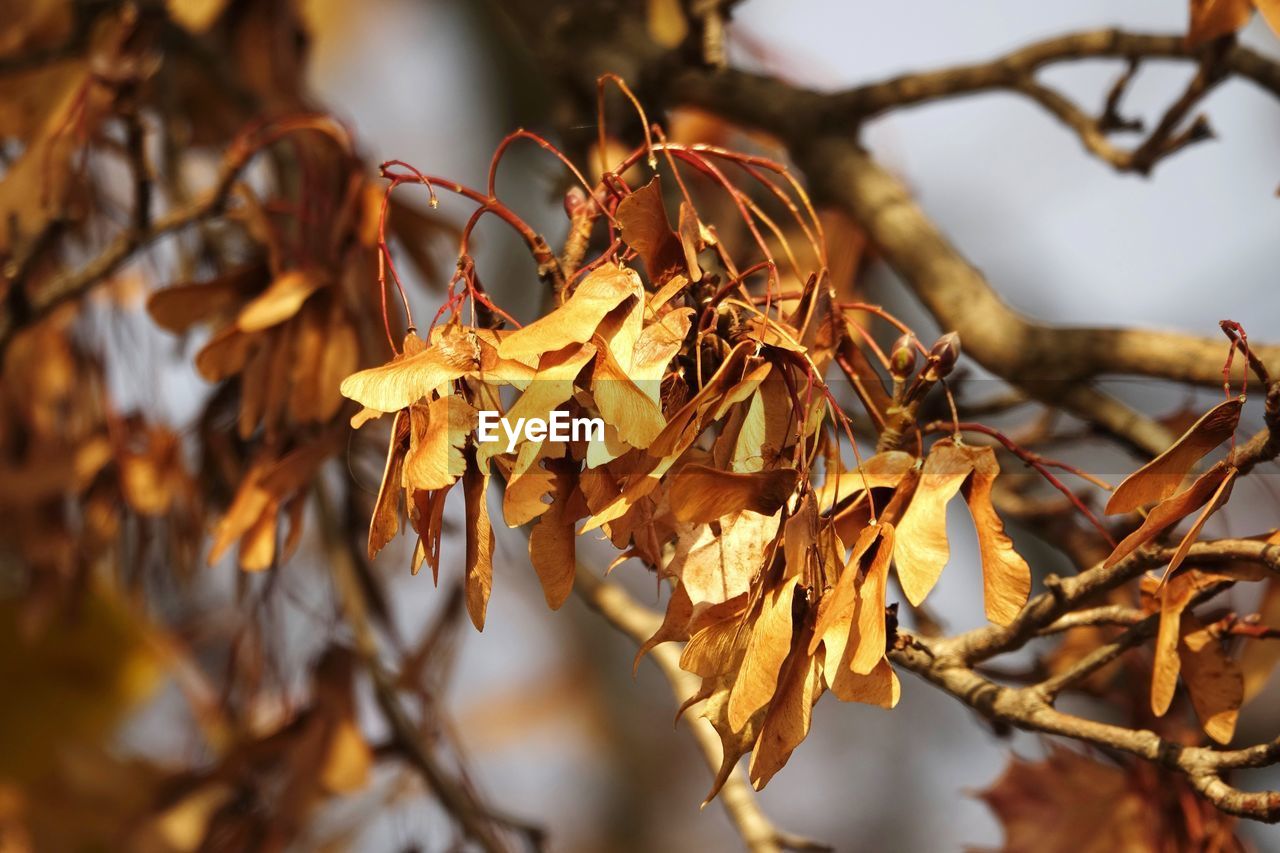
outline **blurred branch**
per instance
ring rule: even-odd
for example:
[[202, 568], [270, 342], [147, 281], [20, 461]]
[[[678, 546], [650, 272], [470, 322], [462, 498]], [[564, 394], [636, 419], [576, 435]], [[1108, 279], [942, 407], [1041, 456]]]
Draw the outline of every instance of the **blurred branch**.
[[[778, 830], [762, 812], [744, 774], [739, 770], [732, 774], [717, 796], [748, 849], [756, 853], [769, 853], [782, 850], [827, 850], [827, 846]], [[599, 578], [580, 564], [576, 569], [574, 589], [590, 607], [598, 612], [614, 627], [641, 645], [656, 632], [662, 621], [660, 616], [637, 602], [624, 590]], [[682, 704], [698, 692], [698, 678], [680, 668], [678, 647], [668, 643], [655, 647], [649, 654], [668, 681], [677, 702]], [[709, 722], [699, 717], [689, 719], [689, 726], [712, 772], [716, 772], [722, 763], [722, 747], [719, 736]]]
[[380, 662], [369, 619], [371, 603], [366, 600], [366, 586], [360, 582], [360, 568], [363, 558], [349, 527], [342, 525], [327, 493], [321, 486], [315, 490], [317, 510], [321, 517], [335, 588], [354, 635], [356, 651], [371, 681], [376, 701], [391, 732], [389, 747], [380, 752], [397, 754], [417, 772], [428, 790], [457, 822], [467, 837], [487, 853], [501, 853], [509, 848], [495, 831], [495, 827], [510, 829], [523, 836], [534, 851], [543, 849], [546, 833], [541, 827], [507, 814], [480, 801], [462, 781], [456, 780], [424, 742], [422, 732], [412, 721], [397, 692], [396, 679]]

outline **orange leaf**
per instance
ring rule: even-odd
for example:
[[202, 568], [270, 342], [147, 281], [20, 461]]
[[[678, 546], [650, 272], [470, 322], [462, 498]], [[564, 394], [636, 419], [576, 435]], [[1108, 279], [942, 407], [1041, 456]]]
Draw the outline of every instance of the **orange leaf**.
[[687, 464], [677, 472], [669, 489], [668, 498], [674, 514], [679, 521], [694, 524], [705, 523], [735, 512], [746, 510], [769, 516], [777, 512], [791, 495], [799, 478], [799, 472], [792, 468], [778, 468], [766, 471], [739, 474], [700, 464]]
[[1190, 0], [1190, 20], [1187, 41], [1190, 47], [1195, 47], [1222, 36], [1236, 32], [1247, 23], [1252, 16], [1254, 0]]
[[982, 559], [985, 611], [988, 619], [997, 624], [1008, 625], [1026, 603], [1030, 589], [1030, 569], [1024, 558], [1015, 550], [991, 501], [991, 493], [994, 482], [1000, 471], [994, 450], [988, 447], [973, 449], [971, 455], [974, 466], [973, 475], [965, 487], [965, 496], [974, 521]]
[[1232, 435], [1238, 423], [1243, 403], [1239, 398], [1220, 403], [1203, 416], [1168, 449], [1126, 478], [1116, 489], [1105, 508], [1108, 514], [1126, 513], [1163, 500], [1177, 492], [1194, 464]]
[[1120, 542], [1104, 563], [1104, 567], [1111, 567], [1180, 521], [1201, 506], [1219, 491], [1222, 485], [1231, 475], [1231, 470], [1224, 464], [1220, 463], [1204, 473], [1187, 489], [1162, 501], [1151, 510], [1140, 527]]
[[236, 327], [246, 333], [258, 332], [279, 324], [293, 317], [307, 300], [322, 284], [319, 275], [301, 270], [290, 270], [277, 278], [260, 294], [242, 308], [236, 319]]
[[547, 461], [547, 469], [552, 475], [552, 502], [539, 517], [531, 529], [529, 539], [530, 558], [541, 583], [547, 604], [553, 610], [559, 609], [572, 590], [576, 565], [575, 522], [586, 514], [586, 508], [577, 489], [576, 468], [567, 460], [553, 459]]
[[[1226, 654], [1220, 641], [1212, 640], [1197, 650], [1191, 649], [1185, 641], [1178, 648], [1183, 677], [1195, 712], [1206, 734], [1221, 745], [1229, 743], [1234, 733], [1240, 707], [1243, 701], [1243, 680], [1239, 667]], [[1205, 625], [1193, 614], [1186, 612], [1183, 616], [1183, 636], [1203, 629]]]
[[650, 182], [622, 200], [617, 207], [615, 216], [620, 226], [623, 241], [640, 256], [650, 280], [655, 285], [660, 285], [685, 266], [685, 251], [680, 240], [672, 230], [663, 202], [660, 176], [655, 176]]
[[499, 357], [524, 361], [537, 358], [550, 351], [562, 349], [571, 344], [588, 342], [608, 313], [630, 298], [643, 298], [643, 287], [637, 274], [627, 267], [605, 264], [589, 273], [577, 286], [564, 304], [535, 321], [505, 336], [498, 345]]
[[492, 584], [494, 536], [490, 521], [487, 498], [488, 477], [472, 459], [463, 476], [463, 483], [466, 517], [465, 576], [464, 581], [467, 610], [477, 630], [483, 630], [487, 606]]

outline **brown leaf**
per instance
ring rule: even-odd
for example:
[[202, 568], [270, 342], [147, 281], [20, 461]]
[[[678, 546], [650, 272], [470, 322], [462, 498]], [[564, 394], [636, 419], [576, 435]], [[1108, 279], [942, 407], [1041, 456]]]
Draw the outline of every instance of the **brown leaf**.
[[1211, 499], [1233, 475], [1234, 469], [1220, 463], [1204, 473], [1187, 489], [1160, 502], [1150, 511], [1140, 527], [1120, 542], [1104, 562], [1104, 567], [1111, 567], [1176, 524]]
[[212, 336], [202, 349], [195, 356], [195, 366], [202, 376], [210, 382], [219, 382], [232, 376], [243, 370], [253, 349], [253, 345], [261, 336], [245, 334], [233, 325], [229, 325]]
[[682, 201], [679, 209], [678, 224], [678, 235], [682, 248], [689, 280], [695, 283], [701, 281], [703, 274], [698, 261], [698, 255], [707, 245], [706, 233], [695, 211], [687, 201]]
[[650, 182], [622, 200], [618, 205], [615, 215], [621, 229], [621, 236], [625, 243], [639, 255], [651, 282], [657, 287], [685, 267], [685, 251], [680, 240], [672, 230], [663, 201], [660, 176], [655, 176]]
[[1167, 712], [1176, 691], [1177, 679], [1182, 665], [1178, 652], [1179, 642], [1184, 633], [1182, 629], [1182, 619], [1184, 611], [1199, 592], [1220, 579], [1200, 572], [1188, 572], [1174, 578], [1155, 593], [1158, 601], [1160, 614], [1158, 631], [1153, 652], [1153, 666], [1151, 696], [1151, 709], [1158, 718]]
[[1197, 716], [1206, 734], [1221, 745], [1229, 743], [1234, 733], [1239, 710], [1243, 700], [1243, 679], [1239, 667], [1227, 655], [1220, 641], [1210, 641], [1198, 650], [1193, 650], [1185, 641], [1186, 635], [1203, 629], [1205, 625], [1193, 614], [1184, 612], [1182, 620], [1184, 641], [1179, 645], [1178, 652], [1182, 667], [1182, 675]]
[[791, 650], [792, 638], [792, 608], [796, 579], [790, 578], [762, 594], [750, 627], [750, 632], [742, 665], [733, 684], [728, 704], [728, 721], [734, 731], [738, 731], [760, 710], [768, 705], [776, 691], [783, 664]]
[[1235, 467], [1229, 467], [1226, 475], [1193, 524], [1181, 540], [1178, 547], [1162, 575], [1161, 582], [1169, 578], [1181, 565], [1209, 517], [1225, 504], [1229, 498], [1237, 471]]
[[1194, 464], [1232, 435], [1238, 423], [1243, 403], [1240, 399], [1232, 399], [1219, 404], [1203, 416], [1167, 450], [1126, 478], [1114, 491], [1106, 507], [1107, 514], [1125, 513], [1163, 500], [1178, 491]]
[[812, 708], [822, 693], [821, 665], [817, 657], [805, 653], [806, 639], [803, 635], [790, 657], [776, 695], [768, 707], [748, 768], [750, 781], [757, 790], [763, 789], [772, 777], [784, 766], [791, 755], [809, 733]]
[[[654, 634], [640, 646], [633, 660], [633, 678], [638, 671], [639, 665], [644, 656], [657, 645], [668, 641], [689, 639], [689, 627], [694, 611], [693, 604], [680, 583], [676, 580], [673, 584], [671, 595], [661, 624]], [[683, 658], [681, 664], [683, 669]]]
[[974, 466], [973, 475], [963, 489], [974, 521], [982, 559], [985, 610], [987, 618], [996, 624], [1007, 625], [1012, 621], [1027, 601], [1030, 588], [1030, 569], [1026, 561], [1015, 550], [991, 501], [991, 493], [994, 482], [1000, 471], [994, 450], [989, 448], [972, 448], [971, 456]]
[[729, 709], [731, 698], [732, 676], [723, 676], [705, 684], [697, 698], [706, 698], [706, 703], [702, 716], [710, 722], [720, 736], [722, 743], [722, 761], [710, 791], [703, 802], [704, 806], [713, 800], [735, 769], [741, 757], [751, 750], [758, 738], [765, 714], [763, 707], [740, 725], [735, 726], [730, 722]]
[[1174, 848], [1159, 842], [1167, 830], [1161, 813], [1153, 808], [1134, 777], [1122, 767], [1101, 762], [1053, 744], [1045, 760], [1033, 763], [1014, 757], [1000, 778], [980, 795], [1004, 826], [1004, 853], [1153, 853]]
[[541, 583], [547, 604], [553, 610], [559, 609], [572, 590], [576, 565], [575, 523], [586, 514], [585, 504], [577, 490], [577, 469], [571, 461], [551, 458], [547, 463], [547, 471], [552, 475], [552, 502], [540, 516], [530, 530], [529, 547], [530, 558]]
[[492, 584], [494, 536], [490, 521], [487, 498], [488, 477], [472, 459], [463, 476], [466, 518], [465, 594], [468, 613], [477, 630], [483, 630], [487, 606]]
[[780, 509], [793, 492], [800, 474], [794, 468], [779, 468], [747, 474], [738, 474], [699, 464], [689, 464], [682, 467], [675, 475], [669, 488], [668, 497], [673, 512], [679, 521], [692, 524], [706, 523], [732, 513], [746, 510], [770, 517]]
[[209, 320], [235, 307], [247, 293], [256, 290], [265, 282], [266, 270], [261, 264], [249, 264], [228, 271], [206, 281], [177, 284], [152, 293], [146, 303], [147, 311], [158, 326], [175, 333], [185, 332], [197, 323]]
[[410, 419], [408, 411], [398, 411], [393, 421], [390, 440], [382, 481], [371, 518], [368, 542], [368, 555], [371, 559], [394, 538], [399, 528], [400, 510], [400, 497], [403, 492], [403, 462], [409, 439]]

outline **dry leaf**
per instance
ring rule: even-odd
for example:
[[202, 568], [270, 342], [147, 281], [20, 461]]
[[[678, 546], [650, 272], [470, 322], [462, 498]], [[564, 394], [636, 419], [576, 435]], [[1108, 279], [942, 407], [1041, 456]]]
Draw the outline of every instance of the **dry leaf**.
[[1178, 491], [1194, 464], [1233, 435], [1238, 423], [1243, 404], [1241, 399], [1232, 399], [1219, 404], [1203, 416], [1167, 450], [1129, 476], [1116, 488], [1108, 502], [1106, 512], [1110, 514], [1129, 512], [1146, 505], [1162, 501]]
[[909, 601], [914, 605], [920, 604], [936, 583], [949, 558], [950, 553], [946, 530], [946, 507], [974, 468], [970, 454], [945, 438], [935, 443], [926, 459], [913, 497], [898, 526], [895, 550], [895, 561], [900, 582]]
[[619, 224], [623, 241], [639, 255], [650, 280], [656, 286], [660, 286], [676, 273], [685, 271], [685, 251], [678, 236], [672, 230], [663, 201], [660, 176], [655, 176], [649, 183], [629, 195], [618, 204], [615, 216]]
[[990, 448], [975, 448], [971, 454], [974, 466], [973, 475], [963, 488], [975, 524], [982, 560], [985, 610], [987, 618], [996, 624], [1007, 625], [1015, 618], [1027, 601], [1030, 589], [1030, 569], [1026, 561], [1015, 550], [991, 501], [992, 486], [1000, 470], [994, 451]]
[[781, 468], [747, 474], [738, 474], [699, 464], [689, 464], [681, 468], [674, 476], [668, 491], [668, 500], [677, 519], [683, 523], [702, 524], [729, 514], [746, 510], [770, 517], [779, 510], [791, 495], [799, 478], [799, 472], [792, 468]]
[[494, 537], [490, 521], [486, 495], [489, 477], [471, 459], [462, 478], [466, 508], [466, 537], [465, 594], [468, 613], [477, 630], [483, 630], [487, 605], [492, 585]]

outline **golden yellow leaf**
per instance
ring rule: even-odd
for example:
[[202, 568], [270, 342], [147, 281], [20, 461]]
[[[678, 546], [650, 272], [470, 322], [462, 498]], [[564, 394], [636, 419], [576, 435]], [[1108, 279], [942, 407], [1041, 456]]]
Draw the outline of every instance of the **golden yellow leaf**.
[[949, 558], [949, 544], [946, 531], [946, 506], [973, 470], [973, 460], [968, 452], [945, 439], [935, 443], [925, 461], [915, 493], [898, 526], [895, 548], [895, 561], [900, 582], [909, 601], [914, 605], [920, 604], [936, 583]]
[[242, 332], [251, 333], [265, 330], [293, 318], [307, 300], [323, 283], [317, 273], [296, 269], [281, 274], [260, 294], [244, 306], [237, 316], [236, 325]]
[[468, 613], [477, 630], [483, 630], [487, 605], [492, 585], [494, 537], [490, 521], [487, 498], [488, 476], [477, 464], [468, 464], [463, 477], [463, 484], [466, 514], [465, 594]]
[[402, 473], [402, 485], [407, 488], [429, 491], [449, 486], [461, 476], [465, 467], [462, 448], [476, 427], [477, 412], [462, 396], [452, 394], [433, 399], [426, 405], [414, 404], [408, 409], [410, 423], [408, 452], [405, 456]]
[[682, 467], [674, 476], [669, 489], [668, 498], [674, 514], [679, 521], [692, 524], [702, 524], [735, 512], [749, 511], [770, 517], [781, 508], [793, 492], [800, 474], [795, 468], [780, 468], [748, 474], [738, 474], [699, 464], [690, 464]]
[[596, 336], [594, 340], [597, 351], [595, 367], [592, 374], [591, 391], [596, 406], [606, 423], [614, 427], [620, 439], [633, 447], [647, 448], [667, 424], [654, 394], [646, 392], [637, 386], [614, 358], [604, 340]]
[[501, 358], [519, 360], [537, 359], [546, 353], [589, 341], [607, 314], [630, 298], [643, 299], [643, 287], [636, 273], [628, 267], [605, 264], [589, 273], [577, 286], [564, 304], [535, 321], [503, 337], [497, 348]]
[[792, 605], [797, 580], [791, 578], [764, 592], [755, 612], [752, 622], [742, 665], [733, 684], [728, 703], [728, 722], [735, 732], [740, 730], [756, 713], [767, 705], [774, 696], [783, 664], [791, 648], [792, 636]]
[[757, 790], [761, 790], [785, 764], [796, 748], [806, 737], [810, 729], [812, 708], [822, 692], [821, 666], [817, 657], [806, 653], [807, 639], [802, 636], [800, 642], [790, 656], [776, 695], [768, 708], [748, 767], [749, 779]]
[[341, 393], [368, 408], [388, 413], [403, 409], [470, 371], [476, 363], [477, 349], [464, 330], [453, 329], [417, 354], [411, 354], [408, 337], [404, 347], [404, 354], [381, 366], [364, 370], [347, 377], [341, 384]]

